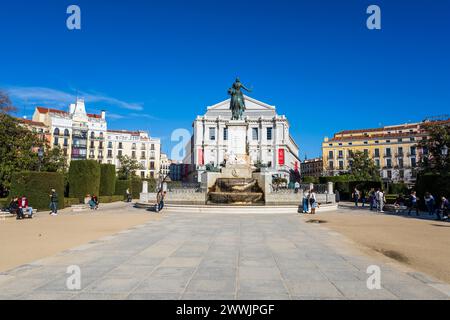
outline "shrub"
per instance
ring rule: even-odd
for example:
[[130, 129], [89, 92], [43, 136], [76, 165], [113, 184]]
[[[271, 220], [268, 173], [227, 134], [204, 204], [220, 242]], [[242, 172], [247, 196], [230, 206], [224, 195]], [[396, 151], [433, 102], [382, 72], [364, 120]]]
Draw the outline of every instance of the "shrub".
[[69, 196], [72, 198], [79, 198], [80, 200], [84, 199], [87, 194], [99, 195], [100, 177], [100, 167], [99, 163], [94, 160], [78, 160], [76, 161], [71, 161], [69, 172]]
[[37, 172], [25, 171], [23, 172], [18, 172], [13, 174], [11, 188], [10, 197], [25, 195], [28, 199], [31, 207], [42, 210], [49, 209], [50, 197], [51, 189], [55, 189], [58, 195], [59, 204], [59, 208], [63, 208], [65, 204], [64, 201], [64, 179], [62, 174], [51, 172]]
[[117, 179], [116, 181], [115, 188], [115, 195], [118, 195], [123, 197], [124, 199], [125, 197], [127, 188], [128, 190], [129, 188], [131, 192], [131, 180], [121, 180]]
[[416, 183], [416, 187], [417, 195], [421, 201], [419, 203], [423, 205], [423, 198], [426, 192], [430, 192], [434, 197], [438, 204], [442, 196], [450, 197], [450, 174], [445, 174], [443, 175], [439, 174], [425, 173], [427, 174], [418, 175]]
[[141, 179], [137, 177], [133, 177], [131, 180], [131, 191], [133, 199], [138, 199], [140, 196], [141, 191], [142, 193], [142, 181]]
[[110, 196], [114, 195], [115, 190], [116, 174], [116, 169], [115, 165], [111, 164], [101, 164], [100, 167], [101, 174], [100, 175], [100, 188], [99, 195], [102, 196]]
[[120, 195], [114, 195], [110, 196], [99, 196], [98, 199], [100, 204], [103, 203], [109, 203], [122, 201], [124, 200], [124, 196]]
[[9, 204], [8, 198], [0, 198], [0, 208], [4, 208], [8, 206]]
[[80, 199], [76, 198], [64, 198], [64, 207], [69, 207], [73, 205], [77, 205], [80, 204]]
[[395, 183], [389, 185], [389, 193], [392, 194], [401, 194], [405, 195], [409, 194], [407, 185], [403, 183]]
[[302, 183], [310, 183], [317, 184], [319, 183], [319, 179], [316, 177], [306, 176], [302, 178]]

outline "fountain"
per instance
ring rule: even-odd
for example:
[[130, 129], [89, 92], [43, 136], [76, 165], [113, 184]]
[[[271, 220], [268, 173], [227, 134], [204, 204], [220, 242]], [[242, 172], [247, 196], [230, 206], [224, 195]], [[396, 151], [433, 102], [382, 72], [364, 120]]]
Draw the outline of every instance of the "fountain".
[[236, 205], [264, 204], [264, 194], [255, 179], [247, 178], [218, 178], [214, 186], [210, 190], [208, 197], [208, 202], [216, 204], [238, 204]]

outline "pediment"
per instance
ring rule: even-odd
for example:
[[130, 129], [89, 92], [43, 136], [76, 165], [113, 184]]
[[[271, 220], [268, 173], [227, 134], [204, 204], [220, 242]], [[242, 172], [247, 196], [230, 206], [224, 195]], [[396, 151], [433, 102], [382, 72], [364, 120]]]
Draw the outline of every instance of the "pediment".
[[[244, 95], [244, 98], [247, 111], [248, 110], [275, 111], [275, 107], [260, 101]], [[226, 100], [212, 106], [207, 107], [208, 112], [211, 111], [216, 111], [229, 110], [230, 104], [230, 99]]]

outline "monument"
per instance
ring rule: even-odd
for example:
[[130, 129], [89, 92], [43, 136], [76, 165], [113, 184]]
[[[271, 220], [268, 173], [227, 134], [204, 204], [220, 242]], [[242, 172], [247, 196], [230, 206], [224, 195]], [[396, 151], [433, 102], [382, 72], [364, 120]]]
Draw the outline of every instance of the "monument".
[[211, 177], [206, 177], [206, 181], [215, 182], [211, 187], [207, 186], [208, 192], [208, 202], [219, 204], [253, 204], [264, 201], [264, 193], [258, 185], [258, 181], [253, 178], [253, 167], [248, 153], [247, 140], [248, 123], [243, 118], [243, 114], [245, 110], [245, 101], [241, 89], [249, 90], [237, 78], [228, 92], [231, 96], [230, 102], [231, 118], [226, 124], [227, 136], [227, 151], [224, 157], [224, 162], [225, 166], [221, 168], [220, 173], [207, 172], [203, 173]]

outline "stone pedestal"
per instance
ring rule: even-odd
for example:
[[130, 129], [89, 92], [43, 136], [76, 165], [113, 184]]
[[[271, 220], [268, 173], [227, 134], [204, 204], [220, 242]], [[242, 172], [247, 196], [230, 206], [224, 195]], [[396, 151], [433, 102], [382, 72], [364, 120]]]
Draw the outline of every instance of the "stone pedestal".
[[[237, 157], [241, 157], [247, 154], [247, 132], [248, 124], [243, 120], [231, 120], [227, 123], [228, 135], [228, 153]], [[235, 159], [229, 159], [230, 163]]]

